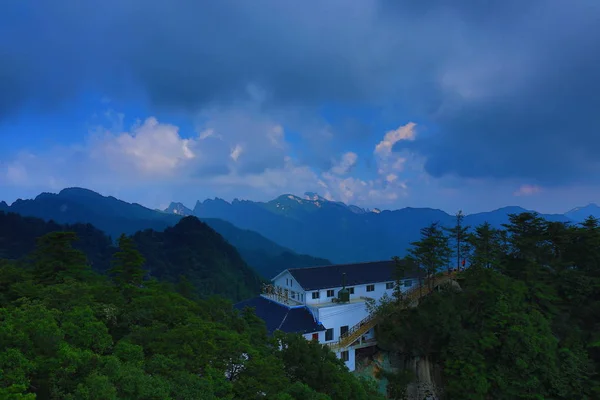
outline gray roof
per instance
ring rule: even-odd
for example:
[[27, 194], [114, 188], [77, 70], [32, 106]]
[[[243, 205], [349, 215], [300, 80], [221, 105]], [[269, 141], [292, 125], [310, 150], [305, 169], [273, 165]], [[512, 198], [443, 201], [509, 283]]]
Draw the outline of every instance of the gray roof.
[[265, 321], [268, 333], [271, 334], [276, 330], [280, 330], [288, 333], [300, 333], [302, 334], [326, 330], [323, 325], [315, 321], [309, 310], [305, 307], [300, 307], [290, 308], [260, 296], [254, 298], [240, 302], [234, 305], [235, 308], [241, 310], [246, 307], [253, 308], [256, 315]]
[[[342, 279], [344, 272], [346, 275], [346, 286], [350, 287], [353, 286], [373, 283], [394, 281], [396, 278], [396, 263], [392, 260], [387, 261], [380, 261], [350, 264], [345, 264], [303, 268], [294, 268], [288, 270], [300, 286], [305, 290], [317, 290], [342, 286]], [[405, 261], [400, 261], [406, 264], [406, 268], [404, 278], [417, 278], [425, 275], [413, 266], [409, 266]]]

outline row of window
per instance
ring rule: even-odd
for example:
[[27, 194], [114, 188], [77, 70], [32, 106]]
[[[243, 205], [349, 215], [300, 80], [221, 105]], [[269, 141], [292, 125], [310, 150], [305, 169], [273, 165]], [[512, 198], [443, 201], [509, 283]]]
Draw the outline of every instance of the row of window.
[[[335, 289], [328, 289], [326, 292], [326, 297], [330, 298], [335, 296]], [[366, 292], [372, 292], [376, 289], [374, 284], [370, 284], [366, 286]], [[312, 299], [320, 299], [320, 291], [313, 291], [312, 294]], [[386, 282], [386, 290], [393, 289], [394, 287], [394, 282]], [[412, 286], [412, 280], [404, 280], [404, 287], [408, 287]], [[348, 290], [350, 295], [354, 295], [354, 287], [351, 287], [346, 289]]]
[[[330, 328], [325, 331], [325, 341], [331, 341], [333, 340], [334, 332], [334, 328]], [[344, 335], [348, 330], [349, 326], [345, 325], [347, 326], [341, 326], [340, 329], [340, 336]], [[318, 341], [318, 333], [313, 333], [312, 338], [314, 340]]]

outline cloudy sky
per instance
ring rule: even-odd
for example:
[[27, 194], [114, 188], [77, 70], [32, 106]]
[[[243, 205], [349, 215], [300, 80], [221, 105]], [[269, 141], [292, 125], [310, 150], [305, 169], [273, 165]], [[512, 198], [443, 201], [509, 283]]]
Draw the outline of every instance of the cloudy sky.
[[213, 197], [267, 200], [280, 194], [313, 191], [326, 197], [368, 207], [393, 208], [424, 206], [473, 212], [517, 204], [544, 212], [559, 212], [600, 199], [600, 3], [596, 0], [419, 0], [301, 1], [279, 0], [230, 1], [164, 0], [5, 0], [0, 3], [0, 198], [9, 201], [76, 185], [153, 207], [164, 206], [174, 199], [192, 207], [196, 200]]

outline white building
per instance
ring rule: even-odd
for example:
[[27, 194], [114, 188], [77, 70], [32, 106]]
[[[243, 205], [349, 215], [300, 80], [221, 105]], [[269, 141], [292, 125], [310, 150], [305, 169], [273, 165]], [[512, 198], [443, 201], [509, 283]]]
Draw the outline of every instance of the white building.
[[[356, 350], [376, 345], [374, 330], [375, 320], [371, 318], [366, 306], [367, 299], [379, 300], [385, 294], [392, 297], [396, 283], [396, 266], [394, 260], [374, 262], [303, 268], [287, 269], [273, 278], [272, 282], [260, 296], [237, 304], [235, 308], [253, 307], [257, 316], [265, 320], [269, 333], [279, 330], [286, 332], [300, 333], [308, 340], [317, 340], [321, 343], [326, 344], [344, 361], [349, 370], [354, 371]], [[412, 273], [408, 273], [399, 281], [401, 290], [406, 291], [418, 284], [419, 275], [414, 269]]]

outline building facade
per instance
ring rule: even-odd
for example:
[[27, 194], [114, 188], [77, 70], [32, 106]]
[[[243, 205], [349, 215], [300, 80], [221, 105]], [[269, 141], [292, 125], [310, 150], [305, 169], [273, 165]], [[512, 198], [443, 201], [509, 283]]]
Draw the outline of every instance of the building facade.
[[397, 278], [397, 269], [395, 261], [382, 261], [365, 263], [289, 269], [285, 270], [273, 278], [271, 285], [266, 286], [260, 296], [235, 304], [236, 308], [252, 307], [257, 316], [264, 319], [270, 334], [277, 330], [302, 334], [307, 340], [315, 340], [330, 347], [352, 372], [355, 368], [356, 350], [376, 345], [374, 330], [375, 321], [367, 309], [367, 300], [372, 299], [377, 301], [385, 295], [392, 296], [397, 284], [402, 291], [408, 291], [417, 286], [422, 275], [416, 270], [405, 272], [401, 278]]

